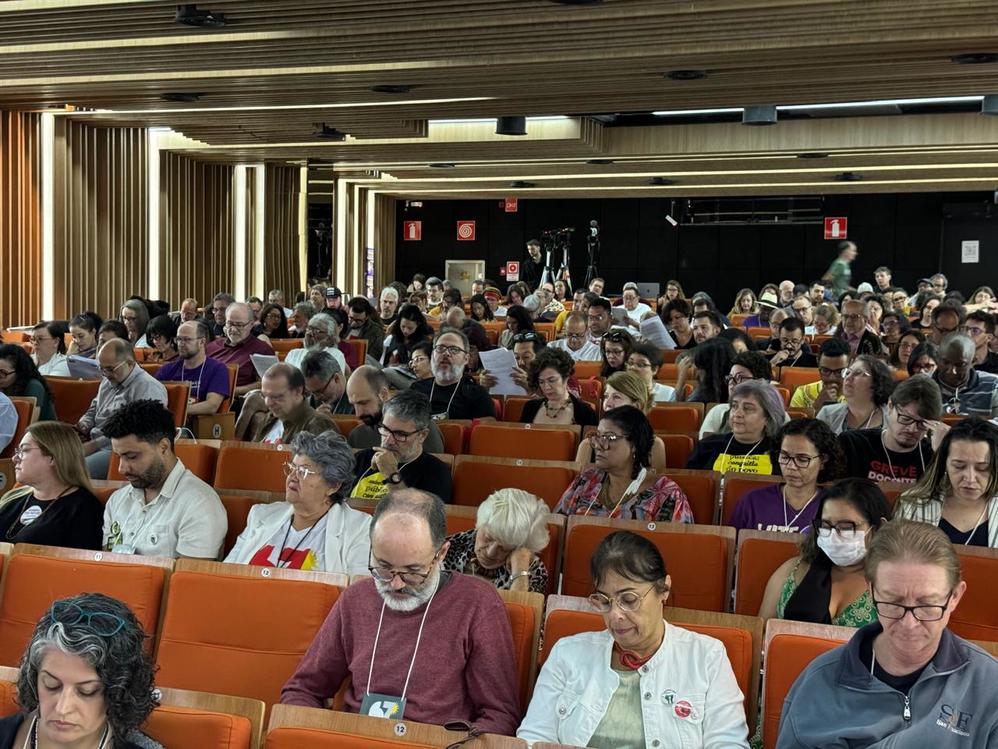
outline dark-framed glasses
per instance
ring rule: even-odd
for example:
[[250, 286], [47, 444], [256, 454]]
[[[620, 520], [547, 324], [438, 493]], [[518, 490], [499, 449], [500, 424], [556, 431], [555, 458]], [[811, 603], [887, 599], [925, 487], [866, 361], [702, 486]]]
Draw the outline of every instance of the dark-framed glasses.
[[904, 426], [916, 426], [919, 431], [927, 431], [929, 428], [928, 424], [925, 420], [917, 418], [903, 412], [899, 407], [895, 406], [898, 424]]
[[379, 565], [377, 564], [368, 566], [368, 570], [375, 579], [383, 583], [391, 583], [396, 576], [406, 585], [415, 586], [419, 586], [423, 584], [430, 575], [433, 566], [437, 561], [440, 549], [437, 549], [425, 572], [419, 572], [407, 570], [397, 570], [386, 565]]
[[644, 598], [656, 587], [653, 585], [641, 595], [635, 591], [625, 591], [615, 597], [611, 597], [597, 591], [589, 595], [587, 599], [592, 606], [599, 612], [604, 614], [610, 612], [614, 603], [623, 611], [630, 612], [636, 611], [640, 606]]
[[792, 463], [797, 467], [803, 469], [807, 468], [813, 460], [820, 459], [821, 455], [792, 454], [780, 449], [778, 456], [778, 462], [783, 465], [788, 465]]
[[437, 345], [432, 348], [434, 352], [441, 355], [445, 354], [453, 357], [468, 352], [463, 348], [456, 346]]
[[818, 535], [822, 537], [829, 537], [834, 529], [840, 536], [845, 536], [856, 533], [859, 529], [854, 521], [840, 521], [833, 524], [826, 521], [815, 519], [813, 525]]
[[725, 381], [729, 388], [754, 379], [752, 375], [748, 374], [739, 374], [735, 375], [729, 375], [725, 377]]
[[69, 626], [74, 626], [82, 623], [89, 627], [93, 632], [103, 637], [109, 637], [115, 635], [125, 626], [125, 621], [117, 615], [108, 612], [88, 611], [73, 602], [56, 601], [52, 606], [49, 613], [50, 617], [53, 621]]
[[412, 437], [423, 431], [423, 429], [419, 429], [408, 432], [399, 430], [393, 430], [381, 424], [376, 428], [382, 438], [391, 436], [394, 441], [398, 443], [405, 443]]
[[874, 605], [879, 616], [885, 618], [893, 620], [901, 620], [909, 611], [916, 621], [925, 622], [938, 621], [942, 619], [955, 591], [951, 590], [944, 603], [940, 605], [928, 604], [909, 606], [893, 602], [877, 600], [875, 592], [871, 589]]
[[592, 448], [608, 449], [618, 441], [626, 438], [622, 435], [610, 432], [597, 433], [590, 434], [588, 439]]
[[848, 368], [834, 369], [823, 367], [819, 367], [818, 370], [820, 376], [827, 377], [840, 377], [844, 378], [849, 370]]

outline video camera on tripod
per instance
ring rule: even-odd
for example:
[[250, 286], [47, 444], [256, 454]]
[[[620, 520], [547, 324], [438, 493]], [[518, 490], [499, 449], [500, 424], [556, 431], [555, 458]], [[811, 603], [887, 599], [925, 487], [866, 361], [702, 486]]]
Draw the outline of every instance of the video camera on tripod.
[[[572, 289], [570, 271], [570, 253], [572, 237], [575, 231], [574, 226], [556, 229], [545, 230], [541, 232], [542, 242], [542, 248], [545, 253], [546, 261], [540, 284], [549, 283], [553, 284], [558, 280], [563, 281], [566, 285], [567, 294], [571, 295]], [[560, 249], [562, 253], [562, 261], [556, 274], [551, 266], [552, 253]]]

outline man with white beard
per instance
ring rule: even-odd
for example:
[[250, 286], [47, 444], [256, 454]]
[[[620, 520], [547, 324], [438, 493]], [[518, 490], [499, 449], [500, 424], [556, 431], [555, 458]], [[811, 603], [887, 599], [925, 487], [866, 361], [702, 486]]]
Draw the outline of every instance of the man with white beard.
[[336, 320], [329, 315], [322, 313], [311, 316], [306, 326], [303, 341], [304, 348], [290, 349], [284, 362], [301, 370], [302, 362], [308, 353], [318, 351], [324, 351], [334, 358], [343, 373], [349, 373], [345, 357], [338, 347], [339, 340]]
[[410, 388], [423, 393], [430, 399], [432, 419], [456, 419], [495, 418], [494, 404], [487, 390], [463, 375], [468, 362], [469, 342], [467, 337], [462, 331], [444, 327], [435, 335], [431, 363], [433, 378], [414, 382]]
[[448, 549], [444, 503], [435, 495], [410, 488], [391, 492], [377, 505], [371, 525], [371, 579], [353, 584], [340, 595], [291, 679], [282, 688], [281, 703], [323, 708], [349, 676], [351, 682], [345, 693], [345, 710], [371, 716], [441, 725], [457, 719], [475, 724], [482, 732], [512, 736], [519, 722], [516, 666], [509, 620], [503, 602], [489, 582], [474, 576], [442, 572], [441, 565]]

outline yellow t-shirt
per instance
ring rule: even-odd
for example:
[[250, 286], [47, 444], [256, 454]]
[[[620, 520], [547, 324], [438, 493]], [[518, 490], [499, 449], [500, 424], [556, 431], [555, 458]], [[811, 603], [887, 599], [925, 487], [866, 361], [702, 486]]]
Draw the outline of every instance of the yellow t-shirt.
[[[790, 402], [790, 408], [801, 409], [811, 409], [822, 389], [823, 383], [819, 380], [818, 382], [810, 383], [796, 388]], [[844, 402], [844, 395], [840, 395], [838, 402]]]
[[358, 498], [379, 500], [388, 494], [389, 486], [384, 477], [380, 472], [367, 475], [360, 479], [355, 486], [351, 496]]

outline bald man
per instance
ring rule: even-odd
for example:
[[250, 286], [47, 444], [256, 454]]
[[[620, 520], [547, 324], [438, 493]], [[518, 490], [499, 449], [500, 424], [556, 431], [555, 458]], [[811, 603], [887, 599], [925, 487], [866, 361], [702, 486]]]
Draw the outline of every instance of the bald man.
[[971, 338], [965, 334], [953, 333], [943, 339], [939, 353], [940, 359], [938, 368], [932, 376], [940, 388], [944, 412], [951, 414], [972, 415], [988, 419], [998, 416], [998, 376], [973, 369], [975, 345]]

